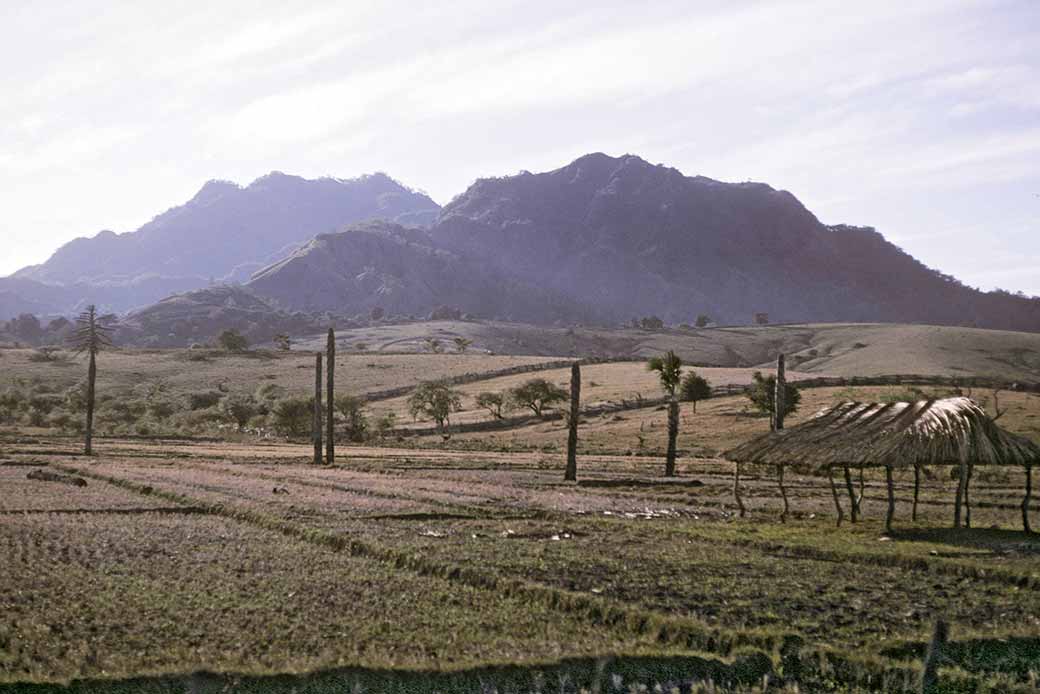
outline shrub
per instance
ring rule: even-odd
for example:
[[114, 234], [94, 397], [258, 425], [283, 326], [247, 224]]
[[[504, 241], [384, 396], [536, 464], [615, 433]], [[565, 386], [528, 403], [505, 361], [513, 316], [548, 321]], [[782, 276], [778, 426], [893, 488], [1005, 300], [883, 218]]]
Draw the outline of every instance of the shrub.
[[187, 399], [188, 409], [192, 411], [200, 410], [210, 408], [216, 406], [220, 401], [224, 394], [217, 390], [211, 390], [209, 391], [198, 391], [187, 394]]
[[[775, 406], [776, 376], [772, 375], [766, 377], [760, 372], [756, 371], [753, 375], [753, 382], [746, 395], [758, 411], [768, 414], [772, 414]], [[785, 384], [784, 415], [790, 414], [796, 411], [801, 399], [801, 394], [797, 387], [789, 382]]]
[[30, 362], [41, 363], [52, 363], [64, 361], [65, 355], [56, 347], [42, 347], [33, 351], [28, 358]]
[[175, 404], [171, 401], [166, 399], [154, 399], [148, 402], [147, 410], [150, 416], [155, 420], [159, 422], [164, 422], [175, 413], [177, 409]]
[[312, 398], [289, 397], [279, 400], [275, 403], [271, 411], [272, 423], [276, 430], [288, 436], [302, 436], [310, 433], [311, 429], [314, 406]]
[[542, 416], [544, 409], [556, 403], [566, 401], [568, 397], [567, 391], [553, 383], [543, 378], [535, 378], [527, 381], [523, 384], [509, 390], [509, 400], [517, 406], [531, 409], [536, 416]]
[[226, 418], [231, 422], [235, 424], [239, 430], [245, 427], [253, 417], [259, 414], [259, 406], [255, 398], [249, 395], [227, 395], [221, 402], [221, 410]]
[[365, 401], [357, 396], [345, 394], [336, 397], [334, 403], [335, 411], [341, 415], [346, 421], [346, 430], [349, 440], [356, 442], [361, 442], [365, 440], [368, 429], [368, 423], [365, 411]]
[[487, 392], [482, 392], [476, 396], [475, 402], [477, 406], [487, 410], [494, 419], [502, 419], [503, 415], [503, 408], [507, 406], [508, 398], [501, 393]]
[[248, 340], [236, 330], [232, 329], [227, 329], [218, 334], [217, 341], [221, 348], [229, 352], [238, 352], [245, 351], [248, 347]]

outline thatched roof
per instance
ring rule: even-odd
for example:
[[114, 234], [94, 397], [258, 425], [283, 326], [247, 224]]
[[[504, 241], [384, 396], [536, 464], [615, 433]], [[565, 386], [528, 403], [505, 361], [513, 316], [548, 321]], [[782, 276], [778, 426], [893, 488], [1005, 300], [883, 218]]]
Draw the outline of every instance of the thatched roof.
[[972, 463], [978, 465], [1013, 465], [1040, 464], [1040, 446], [1022, 437], [999, 428], [973, 400], [963, 397], [909, 403], [843, 403], [820, 412], [808, 421], [784, 430], [763, 435], [725, 453], [723, 457], [736, 462], [824, 469], [834, 465], [911, 467], [917, 465]]

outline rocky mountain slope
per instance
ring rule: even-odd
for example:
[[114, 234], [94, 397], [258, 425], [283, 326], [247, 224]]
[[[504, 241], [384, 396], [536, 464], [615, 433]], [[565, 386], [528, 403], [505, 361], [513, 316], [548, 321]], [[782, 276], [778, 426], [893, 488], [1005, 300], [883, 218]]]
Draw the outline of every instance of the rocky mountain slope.
[[439, 206], [424, 194], [410, 190], [382, 173], [349, 180], [327, 178], [311, 180], [275, 172], [260, 178], [244, 187], [225, 181], [209, 181], [189, 202], [164, 212], [134, 232], [123, 234], [104, 231], [91, 238], [80, 238], [63, 245], [42, 265], [27, 267], [11, 277], [0, 279], [0, 295], [7, 297], [1, 307], [10, 310], [45, 309], [51, 312], [68, 312], [84, 301], [103, 304], [107, 310], [123, 310], [151, 303], [176, 291], [203, 287], [213, 282], [247, 281], [254, 272], [281, 259], [319, 233], [336, 230], [353, 221], [380, 218], [412, 225], [430, 224], [438, 214]]

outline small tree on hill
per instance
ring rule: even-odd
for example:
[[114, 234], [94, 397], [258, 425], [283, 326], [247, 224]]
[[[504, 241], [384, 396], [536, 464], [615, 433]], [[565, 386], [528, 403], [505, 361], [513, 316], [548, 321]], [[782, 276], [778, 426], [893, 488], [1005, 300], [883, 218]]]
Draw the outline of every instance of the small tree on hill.
[[[766, 414], [774, 414], [776, 375], [763, 376], [762, 372], [754, 372], [753, 377], [753, 383], [747, 392], [747, 396], [757, 410]], [[795, 412], [800, 402], [801, 394], [797, 387], [790, 383], [785, 383], [784, 396], [784, 415]]]
[[457, 353], [465, 353], [473, 341], [464, 337], [455, 337], [453, 340]]
[[477, 406], [487, 410], [494, 419], [503, 419], [503, 409], [507, 403], [507, 398], [500, 393], [488, 392], [482, 392], [476, 396], [475, 402]]
[[225, 417], [236, 425], [239, 430], [243, 429], [253, 417], [260, 413], [260, 405], [252, 395], [228, 395], [221, 400], [221, 409]]
[[88, 357], [88, 370], [86, 396], [85, 455], [92, 455], [92, 442], [95, 401], [96, 367], [96, 357], [99, 352], [112, 346], [111, 335], [111, 328], [105, 325], [99, 320], [95, 305], [90, 305], [80, 315], [77, 319], [76, 327], [70, 338], [70, 342], [77, 354], [86, 353]]
[[226, 329], [219, 334], [217, 339], [219, 346], [229, 352], [240, 352], [245, 351], [248, 347], [248, 340], [235, 329]]
[[438, 354], [443, 352], [444, 348], [442, 343], [439, 339], [430, 337], [424, 339], [424, 343], [426, 347], [429, 352]]
[[291, 338], [288, 334], [282, 333], [274, 336], [274, 341], [276, 348], [280, 351], [291, 351]]
[[428, 381], [420, 384], [408, 399], [409, 410], [414, 418], [425, 417], [433, 419], [438, 428], [443, 430], [446, 424], [450, 424], [450, 414], [461, 409], [461, 394], [442, 381]]
[[346, 422], [346, 429], [349, 441], [360, 442], [365, 440], [368, 430], [368, 421], [365, 409], [365, 400], [355, 395], [344, 394], [336, 396], [334, 403], [335, 411], [341, 415]]
[[696, 319], [695, 323], [696, 327], [701, 328], [706, 327], [711, 321], [710, 317], [705, 314], [699, 314]]
[[527, 381], [523, 384], [509, 390], [509, 397], [512, 403], [520, 407], [531, 409], [535, 416], [541, 417], [545, 408], [550, 407], [556, 403], [566, 401], [569, 396], [566, 390], [543, 378], [535, 378]]
[[665, 476], [674, 476], [677, 451], [676, 446], [679, 422], [677, 391], [681, 383], [681, 374], [682, 360], [670, 350], [662, 356], [650, 358], [647, 365], [648, 370], [657, 372], [663, 389], [669, 398], [668, 411], [668, 446], [667, 450]]
[[682, 378], [679, 393], [681, 400], [693, 403], [693, 411], [696, 412], [696, 403], [701, 400], [709, 399], [712, 395], [712, 390], [709, 382], [695, 372], [691, 371]]
[[640, 327], [644, 330], [661, 330], [664, 326], [664, 321], [660, 318], [656, 316], [649, 316], [641, 319], [640, 322]]

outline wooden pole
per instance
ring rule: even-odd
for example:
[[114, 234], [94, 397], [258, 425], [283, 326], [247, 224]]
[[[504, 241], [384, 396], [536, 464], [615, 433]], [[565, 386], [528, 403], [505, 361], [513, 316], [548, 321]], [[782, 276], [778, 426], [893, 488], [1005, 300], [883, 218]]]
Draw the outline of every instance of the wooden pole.
[[949, 631], [946, 623], [941, 617], [935, 624], [932, 638], [927, 650], [923, 666], [921, 685], [921, 694], [932, 694], [938, 691], [939, 685], [938, 669], [949, 637]]
[[917, 518], [917, 513], [920, 484], [920, 467], [916, 464], [914, 467], [914, 490], [912, 510], [912, 521], [916, 522]]
[[844, 478], [848, 495], [850, 499], [850, 507], [851, 523], [857, 523], [859, 515], [858, 502], [857, 501], [849, 467], [847, 466], [843, 466]]
[[960, 464], [958, 483], [955, 498], [954, 521], [954, 529], [961, 527], [962, 501], [964, 496], [965, 486], [967, 476], [966, 463], [962, 460]]
[[581, 375], [579, 362], [575, 362], [572, 366], [571, 371], [570, 396], [570, 412], [568, 422], [567, 460], [564, 480], [569, 481], [576, 481], [576, 473], [577, 467], [576, 452], [580, 404]]
[[679, 423], [679, 406], [677, 398], [673, 395], [670, 399], [668, 405], [668, 443], [667, 447], [665, 477], [672, 477], [676, 475], [677, 438]]
[[322, 462], [322, 355], [320, 352], [315, 355], [315, 382], [314, 405], [312, 424], [312, 434], [314, 450], [313, 457], [313, 463], [319, 466]]
[[831, 491], [837, 514], [837, 519], [836, 524], [839, 528], [844, 518], [844, 513], [840, 503], [839, 495], [837, 489], [834, 479], [832, 467], [828, 467], [828, 473]]
[[335, 438], [334, 434], [335, 396], [335, 361], [336, 347], [334, 330], [329, 327], [327, 338], [326, 356], [327, 366], [327, 408], [326, 416], [327, 420], [326, 443], [326, 462], [329, 466], [335, 463]]
[[740, 488], [740, 463], [735, 463], [733, 489], [735, 499], [739, 509], [739, 515], [742, 519], [746, 514], [746, 509], [742, 499]]
[[780, 353], [777, 358], [774, 400], [773, 427], [775, 431], [783, 430], [784, 424], [786, 385], [785, 354]]
[[1022, 504], [1022, 512], [1023, 528], [1026, 533], [1032, 533], [1029, 520], [1029, 509], [1031, 501], [1032, 471], [1032, 465], [1027, 463], [1025, 467], [1026, 473], [1025, 493]]
[[96, 363], [96, 359], [94, 350], [90, 348], [89, 353], [88, 376], [86, 406], [85, 455], [90, 456], [92, 452], [93, 426], [95, 401]]
[[965, 518], [965, 528], [971, 528], [971, 516], [970, 491], [970, 484], [973, 474], [973, 464], [969, 464], [967, 468], [967, 477], [965, 481], [964, 490]]
[[857, 509], [862, 513], [862, 505], [865, 494], [865, 480], [864, 467], [860, 465], [859, 472], [859, 486], [856, 504]]
[[784, 465], [777, 465], [778, 479], [779, 486], [783, 502], [783, 510], [780, 517], [781, 521], [785, 523], [789, 514], [789, 504], [784, 481]]
[[894, 492], [893, 469], [891, 465], [885, 466], [886, 474], [886, 479], [888, 494], [888, 509], [886, 517], [886, 533], [892, 533], [892, 523], [895, 512], [895, 497]]

